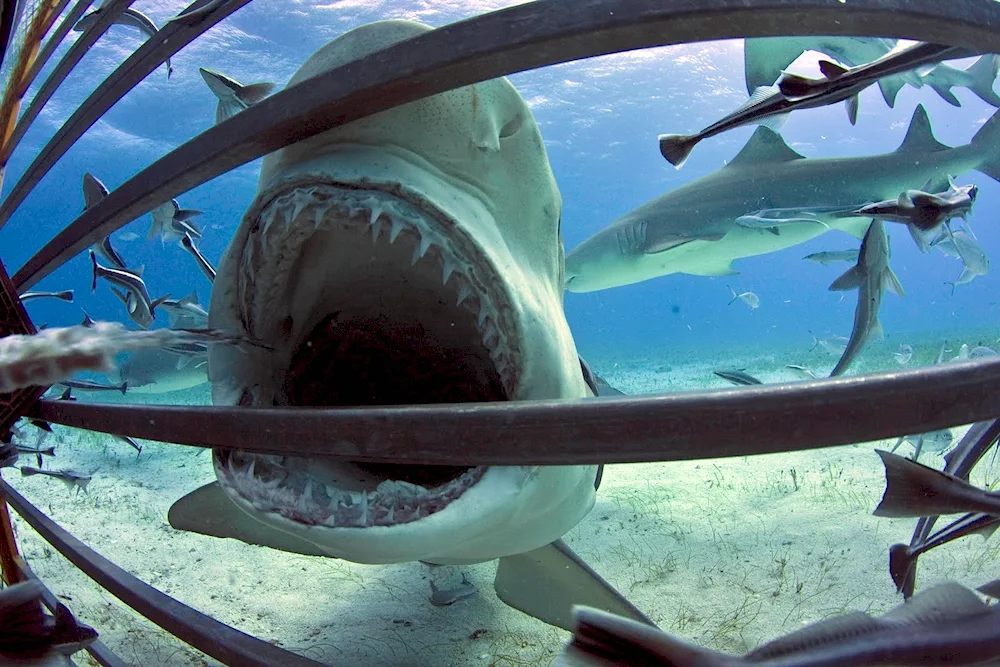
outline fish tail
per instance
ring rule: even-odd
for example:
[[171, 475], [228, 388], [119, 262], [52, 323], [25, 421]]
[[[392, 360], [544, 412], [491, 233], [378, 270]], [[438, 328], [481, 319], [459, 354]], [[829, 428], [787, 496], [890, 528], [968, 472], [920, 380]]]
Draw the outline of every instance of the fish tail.
[[969, 500], [967, 489], [976, 489], [962, 480], [909, 459], [881, 450], [876, 450], [885, 465], [886, 487], [882, 500], [873, 513], [874, 516], [891, 517], [919, 517], [981, 510], [981, 506]]
[[1000, 111], [994, 113], [991, 117], [975, 135], [970, 142], [971, 149], [980, 157], [981, 163], [975, 168], [1000, 183]]
[[690, 135], [670, 134], [664, 134], [659, 136], [659, 142], [660, 152], [666, 160], [677, 168], [682, 166], [690, 154], [694, 147], [698, 142], [697, 138]]
[[727, 288], [730, 289], [731, 293], [732, 293], [733, 297], [727, 305], [730, 305], [736, 301], [739, 297], [739, 296], [732, 287], [727, 285]]

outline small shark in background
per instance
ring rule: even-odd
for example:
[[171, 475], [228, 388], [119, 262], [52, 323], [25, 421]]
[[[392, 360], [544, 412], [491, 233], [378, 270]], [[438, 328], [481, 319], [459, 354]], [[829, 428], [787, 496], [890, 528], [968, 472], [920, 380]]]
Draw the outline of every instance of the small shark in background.
[[852, 262], [852, 263], [857, 261], [859, 253], [859, 249], [852, 249], [848, 250], [828, 251], [822, 251], [810, 254], [803, 257], [804, 260], [812, 261], [820, 263], [825, 266], [833, 262], [841, 261]]
[[190, 234], [185, 233], [180, 240], [180, 244], [195, 260], [201, 270], [210, 282], [214, 282], [216, 275], [216, 270], [208, 260], [204, 256], [194, 242]]
[[[813, 222], [782, 225], [780, 235], [766, 234], [737, 225], [736, 218], [764, 208], [815, 210], [820, 203], [824, 207], [850, 206], [887, 199], [931, 179], [933, 186], [947, 187], [947, 176], [976, 169], [1000, 181], [1000, 117], [996, 112], [979, 130], [968, 145], [950, 148], [935, 140], [925, 109], [918, 105], [901, 146], [895, 152], [867, 157], [805, 158], [787, 146], [778, 134], [760, 127], [729, 165], [673, 190], [629, 212], [573, 249], [566, 257], [566, 289], [572, 292], [586, 292], [626, 285], [677, 272], [708, 276], [733, 274], [734, 259], [769, 253], [801, 243], [827, 231], [825, 227]], [[830, 227], [863, 237], [870, 218], [837, 218], [820, 214], [819, 218]], [[768, 194], [762, 207], [761, 192]]]
[[[151, 19], [139, 11], [126, 7], [112, 23], [136, 28], [150, 38], [156, 35], [158, 29]], [[81, 32], [87, 30], [96, 23], [103, 9], [98, 8], [82, 17], [73, 27], [74, 31]], [[165, 61], [167, 68], [167, 75], [169, 80], [173, 70], [168, 56]]]
[[130, 319], [142, 328], [147, 329], [151, 326], [155, 318], [154, 311], [169, 295], [164, 296], [154, 300], [150, 299], [145, 283], [140, 276], [141, 270], [135, 271], [105, 267], [98, 262], [94, 250], [89, 251], [92, 264], [92, 292], [96, 290], [97, 280], [101, 277], [125, 291], [111, 290], [125, 303]]
[[72, 303], [74, 299], [74, 290], [65, 290], [56, 292], [46, 291], [33, 291], [25, 292], [19, 295], [21, 301], [24, 302], [42, 298], [51, 298], [67, 302]]
[[1000, 649], [1000, 606], [988, 606], [972, 590], [953, 582], [945, 582], [926, 589], [878, 618], [863, 612], [852, 612], [815, 622], [765, 644], [742, 656], [735, 656], [696, 646], [649, 625], [590, 607], [574, 606], [573, 613], [575, 624], [574, 635], [552, 667], [634, 667], [656, 665], [680, 667], [768, 667], [850, 665], [854, 667], [873, 667], [881, 665], [912, 666], [932, 664], [981, 665], [994, 664]]
[[161, 240], [161, 244], [167, 241], [180, 240], [185, 234], [189, 234], [194, 238], [201, 238], [201, 230], [191, 221], [195, 216], [202, 215], [202, 211], [194, 209], [181, 209], [176, 198], [158, 206], [151, 211], [152, 222], [146, 240], [152, 240], [158, 236]]
[[859, 293], [853, 328], [846, 349], [831, 373], [831, 377], [843, 374], [873, 335], [882, 335], [882, 329], [878, 317], [883, 294], [886, 289], [901, 297], [906, 293], [889, 265], [890, 255], [889, 239], [883, 223], [875, 218], [871, 223], [861, 245], [858, 263], [833, 282], [829, 289], [835, 291], [858, 289]]
[[210, 89], [219, 100], [216, 111], [216, 124], [220, 123], [268, 96], [276, 88], [276, 83], [262, 82], [245, 85], [222, 73], [208, 68], [199, 68], [200, 73]]
[[208, 383], [207, 364], [207, 351], [192, 355], [180, 355], [166, 350], [154, 349], [144, 349], [130, 353], [119, 365], [119, 381], [123, 384], [127, 384], [129, 393], [150, 394], [185, 390]]

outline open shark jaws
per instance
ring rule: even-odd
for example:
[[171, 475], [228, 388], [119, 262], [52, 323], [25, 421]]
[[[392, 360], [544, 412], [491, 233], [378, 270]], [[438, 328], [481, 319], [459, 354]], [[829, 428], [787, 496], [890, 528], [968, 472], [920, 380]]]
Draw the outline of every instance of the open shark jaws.
[[[572, 250], [566, 260], [567, 290], [575, 292], [587, 292], [631, 284], [676, 272], [707, 276], [734, 274], [733, 260], [773, 252], [801, 243], [835, 228], [862, 239], [871, 218], [839, 217], [852, 206], [899, 197], [900, 193], [929, 183], [936, 188], [948, 188], [948, 176], [976, 170], [1000, 181], [1000, 121], [995, 113], [966, 146], [948, 147], [935, 140], [924, 106], [917, 106], [902, 144], [895, 152], [867, 157], [806, 158], [792, 149], [774, 131], [760, 126], [737, 156], [720, 169], [657, 198], [628, 213]], [[777, 234], [738, 225], [736, 219], [765, 209], [785, 211], [790, 219], [804, 217], [803, 221], [782, 225]]]
[[[241, 332], [274, 348], [228, 352], [217, 345], [209, 354], [214, 404], [257, 407], [367, 405], [592, 397], [563, 310], [564, 252], [560, 236], [561, 200], [537, 126], [527, 105], [506, 79], [495, 79], [410, 103], [325, 132], [264, 157], [257, 193], [219, 265], [210, 305], [209, 327]], [[234, 447], [212, 452], [221, 494], [205, 486], [171, 508], [171, 523], [211, 533], [229, 520], [239, 525], [228, 535], [294, 552], [334, 556], [361, 563], [425, 562], [451, 565], [479, 562], [529, 551], [550, 544], [576, 525], [593, 507], [599, 466], [434, 466], [351, 463], [315, 458], [247, 454]], [[382, 21], [351, 30], [318, 50], [289, 81], [290, 86], [431, 29], [409, 21]]]

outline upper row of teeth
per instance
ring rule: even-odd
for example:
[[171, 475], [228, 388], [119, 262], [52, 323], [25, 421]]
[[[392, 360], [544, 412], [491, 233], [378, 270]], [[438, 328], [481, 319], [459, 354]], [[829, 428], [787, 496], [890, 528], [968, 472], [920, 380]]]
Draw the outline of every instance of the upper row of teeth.
[[[442, 285], [452, 280], [457, 293], [456, 306], [476, 315], [483, 342], [501, 378], [511, 378], [512, 362], [510, 344], [502, 335], [498, 325], [501, 315], [487, 291], [478, 287], [474, 267], [461, 259], [452, 247], [451, 242], [435, 230], [427, 228], [419, 217], [408, 216], [406, 210], [387, 210], [384, 199], [362, 191], [338, 190], [335, 195], [321, 185], [294, 189], [275, 198], [260, 213], [261, 228], [255, 237], [260, 241], [249, 243], [243, 257], [243, 275], [241, 290], [253, 284], [253, 267], [258, 266], [257, 255], [266, 253], [268, 245], [277, 243], [287, 246], [296, 236], [303, 241], [332, 220], [327, 214], [331, 207], [336, 207], [352, 220], [366, 218], [372, 241], [376, 243], [386, 228], [389, 242], [394, 243], [404, 231], [419, 238], [410, 261], [413, 266], [433, 248], [438, 248], [442, 264]], [[293, 224], [302, 214], [311, 214], [312, 229], [297, 227]], [[262, 300], [256, 305], [262, 309], [268, 307]], [[283, 255], [287, 258], [289, 247], [283, 247]], [[279, 218], [285, 221], [283, 225], [274, 224]]]

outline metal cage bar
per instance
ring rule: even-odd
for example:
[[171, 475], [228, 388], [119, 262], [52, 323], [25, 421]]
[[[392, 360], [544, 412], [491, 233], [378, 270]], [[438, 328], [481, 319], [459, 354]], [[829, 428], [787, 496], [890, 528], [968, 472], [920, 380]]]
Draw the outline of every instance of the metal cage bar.
[[46, 421], [115, 434], [207, 447], [239, 447], [249, 451], [294, 455], [311, 455], [370, 462], [457, 465], [551, 465], [689, 460], [801, 450], [875, 440], [905, 433], [917, 433], [988, 419], [1000, 413], [1000, 357], [983, 360], [860, 376], [712, 391], [603, 399], [352, 408], [254, 408], [211, 406], [118, 405], [41, 400], [32, 408], [29, 415]]
[[[0, 205], [0, 229], [4, 226], [14, 212], [54, 165], [92, 125], [148, 75], [162, 64], [165, 59], [179, 51], [215, 25], [249, 2], [251, 0], [231, 0], [213, 9], [191, 25], [172, 20], [143, 44], [128, 58], [81, 104], [38, 153]], [[192, 12], [202, 8], [211, 0], [199, 0], [188, 6]]]
[[54, 522], [15, 490], [5, 480], [0, 479], [0, 493], [22, 518], [47, 541], [82, 571], [115, 596], [154, 623], [199, 650], [228, 665], [310, 667], [323, 664], [300, 656], [248, 635], [205, 615], [150, 586], [105, 558]]

